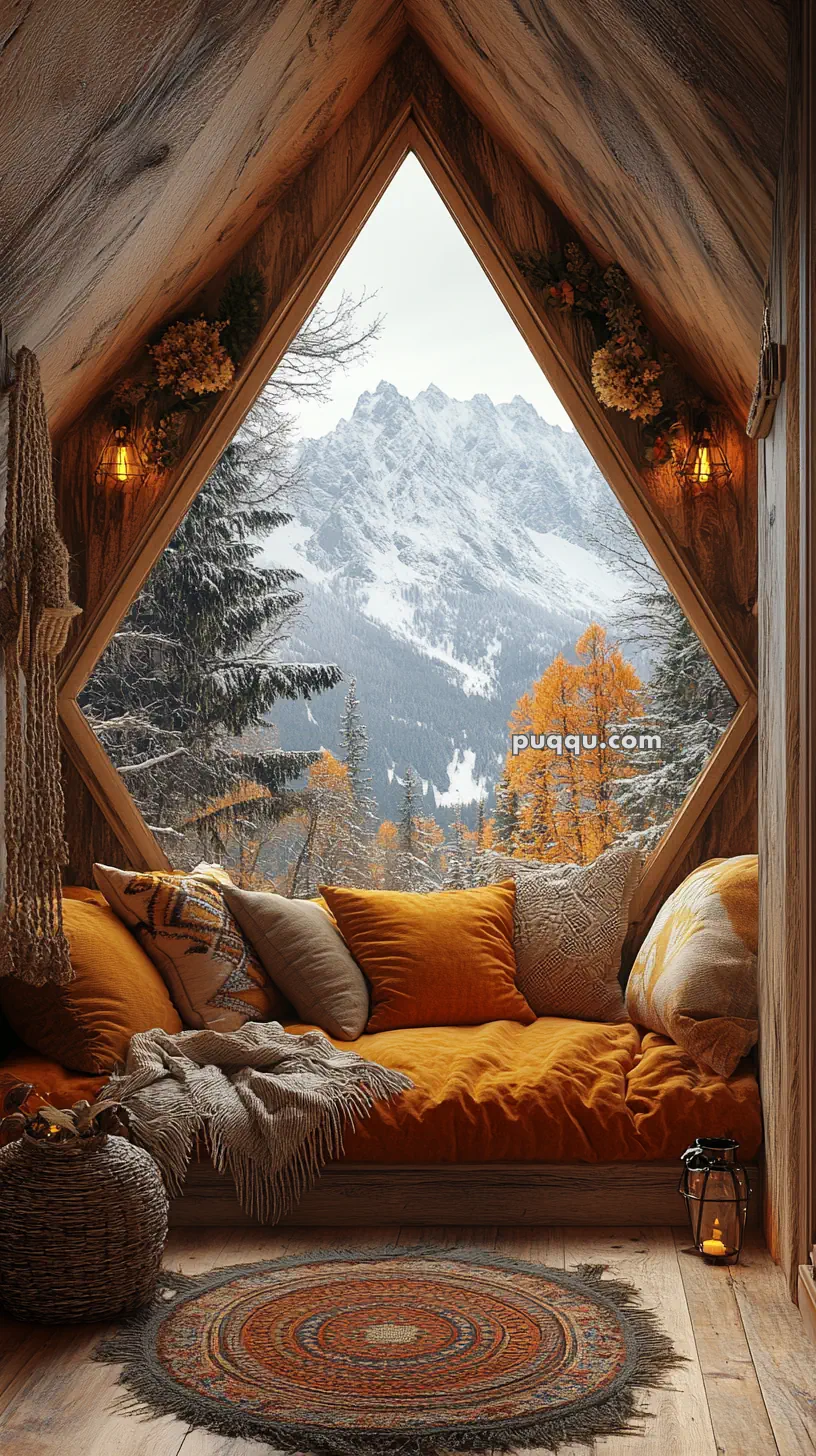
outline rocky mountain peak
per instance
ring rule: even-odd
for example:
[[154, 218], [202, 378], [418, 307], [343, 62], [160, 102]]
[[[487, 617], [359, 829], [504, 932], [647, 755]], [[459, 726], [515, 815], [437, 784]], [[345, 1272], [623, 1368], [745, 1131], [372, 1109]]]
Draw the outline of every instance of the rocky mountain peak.
[[[602, 509], [617, 510], [614, 498], [577, 434], [550, 424], [521, 396], [497, 405], [484, 393], [465, 401], [451, 398], [434, 382], [410, 399], [386, 380], [360, 396], [351, 416], [321, 438], [304, 441], [297, 456], [302, 483], [294, 527], [270, 539], [267, 558], [303, 571], [306, 602], [295, 641], [305, 660], [332, 660], [356, 680], [370, 730], [378, 798], [391, 811], [397, 774], [411, 762], [433, 796], [463, 790], [462, 765], [468, 763], [473, 783], [492, 784], [506, 749], [507, 721], [517, 699], [558, 651], [569, 652], [589, 620], [612, 621], [628, 585], [598, 553], [595, 536]], [[334, 748], [343, 690], [337, 689], [305, 707], [280, 705], [276, 718], [285, 746]]]

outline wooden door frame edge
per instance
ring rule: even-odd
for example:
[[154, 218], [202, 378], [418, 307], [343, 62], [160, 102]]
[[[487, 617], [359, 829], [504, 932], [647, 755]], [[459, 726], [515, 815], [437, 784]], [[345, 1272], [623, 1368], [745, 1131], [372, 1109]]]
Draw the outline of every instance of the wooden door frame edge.
[[798, 834], [800, 861], [800, 902], [799, 977], [800, 981], [799, 1074], [801, 1078], [799, 1143], [804, 1173], [799, 1190], [799, 1264], [806, 1260], [816, 1237], [816, 1066], [816, 905], [816, 595], [816, 323], [816, 179], [812, 173], [816, 162], [816, 17], [814, 0], [802, 0], [799, 190], [799, 499], [800, 548], [799, 581], [800, 602], [799, 687], [800, 708]]

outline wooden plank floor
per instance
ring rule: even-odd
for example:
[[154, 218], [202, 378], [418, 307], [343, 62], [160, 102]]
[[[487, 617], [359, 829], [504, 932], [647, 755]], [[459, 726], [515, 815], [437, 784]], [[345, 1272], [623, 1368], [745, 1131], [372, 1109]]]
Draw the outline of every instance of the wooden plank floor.
[[[642, 1419], [639, 1434], [598, 1441], [596, 1456], [812, 1456], [816, 1451], [816, 1349], [806, 1337], [798, 1311], [788, 1301], [783, 1280], [757, 1236], [750, 1237], [740, 1266], [731, 1270], [705, 1266], [690, 1251], [684, 1229], [414, 1228], [349, 1229], [182, 1229], [171, 1232], [165, 1264], [192, 1273], [230, 1264], [320, 1248], [376, 1247], [386, 1243], [482, 1247], [559, 1268], [598, 1262], [637, 1285], [647, 1305], [656, 1309], [687, 1363], [674, 1373], [667, 1387], [641, 1396]], [[272, 1449], [256, 1442], [220, 1438], [170, 1418], [144, 1422], [114, 1409], [116, 1368], [92, 1363], [88, 1359], [102, 1328], [37, 1328], [0, 1320], [0, 1451], [6, 1456], [257, 1456]], [[562, 1447], [562, 1456], [591, 1456], [587, 1445]]]

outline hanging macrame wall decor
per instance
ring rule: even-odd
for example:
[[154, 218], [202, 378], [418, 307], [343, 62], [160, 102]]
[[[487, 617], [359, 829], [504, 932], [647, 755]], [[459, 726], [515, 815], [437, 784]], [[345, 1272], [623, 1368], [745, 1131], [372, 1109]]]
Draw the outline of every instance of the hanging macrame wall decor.
[[68, 551], [57, 529], [51, 463], [51, 445], [37, 357], [24, 348], [17, 353], [9, 398], [8, 462], [2, 587], [0, 591], [0, 640], [3, 650], [6, 693], [5, 796], [6, 887], [0, 942], [0, 972], [36, 984], [69, 981], [73, 974], [62, 919], [60, 868], [66, 860], [58, 719], [56, 662], [65, 645], [70, 623], [80, 610], [70, 602], [68, 586]]

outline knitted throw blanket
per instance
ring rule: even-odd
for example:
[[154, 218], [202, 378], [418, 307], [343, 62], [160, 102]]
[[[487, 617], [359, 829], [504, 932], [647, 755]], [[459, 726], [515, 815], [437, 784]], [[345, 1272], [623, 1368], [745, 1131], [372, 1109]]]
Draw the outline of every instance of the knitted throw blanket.
[[407, 1076], [361, 1058], [356, 1053], [337, 1050], [320, 1031], [291, 1036], [277, 1023], [249, 1023], [230, 1033], [196, 1030], [172, 1034], [156, 1029], [132, 1037], [124, 1069], [112, 1077], [104, 1092], [124, 1102], [130, 1114], [131, 1137], [153, 1155], [171, 1194], [179, 1194], [198, 1135], [202, 1135], [217, 1170], [232, 1174], [242, 1208], [263, 1222], [274, 1222], [287, 1213], [316, 1181], [322, 1167], [342, 1152], [344, 1131], [349, 1125], [368, 1114], [376, 1102], [393, 1098], [413, 1085]]

